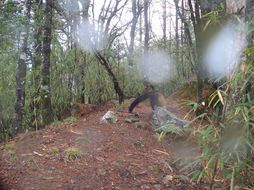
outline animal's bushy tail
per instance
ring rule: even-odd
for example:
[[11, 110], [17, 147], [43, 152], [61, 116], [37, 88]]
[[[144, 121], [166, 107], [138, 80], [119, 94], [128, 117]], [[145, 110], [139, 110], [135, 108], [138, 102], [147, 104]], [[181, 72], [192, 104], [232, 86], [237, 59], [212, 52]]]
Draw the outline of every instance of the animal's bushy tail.
[[154, 94], [154, 92], [150, 92], [146, 93], [136, 98], [131, 104], [128, 109], [129, 111], [130, 114], [136, 106], [143, 101], [147, 99], [152, 97]]

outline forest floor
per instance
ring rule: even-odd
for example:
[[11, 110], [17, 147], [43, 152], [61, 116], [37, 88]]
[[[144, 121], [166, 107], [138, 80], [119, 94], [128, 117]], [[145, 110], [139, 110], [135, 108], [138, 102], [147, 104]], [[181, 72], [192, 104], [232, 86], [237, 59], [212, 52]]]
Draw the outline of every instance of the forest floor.
[[[116, 110], [116, 101], [110, 101], [103, 106], [83, 105], [79, 110], [79, 116], [69, 118], [62, 122], [56, 123], [44, 129], [34, 132], [28, 132], [20, 135], [14, 139], [1, 145], [0, 156], [0, 189], [27, 190], [84, 190], [110, 189], [129, 190], [142, 189], [163, 190], [161, 189], [185, 190], [198, 189], [197, 185], [188, 178], [185, 173], [180, 172], [180, 165], [173, 162], [180, 158], [186, 161], [190, 161], [199, 154], [199, 149], [192, 141], [187, 138], [167, 138], [163, 142], [159, 142], [149, 120], [151, 109], [148, 103], [142, 103], [134, 110], [140, 113], [140, 119], [148, 128], [137, 128], [135, 123], [126, 123], [125, 118], [129, 115], [126, 108], [118, 113]], [[182, 119], [187, 112], [186, 108], [179, 107], [174, 99], [169, 98], [167, 99], [170, 111]], [[100, 119], [108, 110], [117, 112], [118, 119], [117, 124], [100, 124]], [[206, 189], [204, 184], [201, 188], [199, 189]], [[131, 100], [126, 101], [128, 104]]]

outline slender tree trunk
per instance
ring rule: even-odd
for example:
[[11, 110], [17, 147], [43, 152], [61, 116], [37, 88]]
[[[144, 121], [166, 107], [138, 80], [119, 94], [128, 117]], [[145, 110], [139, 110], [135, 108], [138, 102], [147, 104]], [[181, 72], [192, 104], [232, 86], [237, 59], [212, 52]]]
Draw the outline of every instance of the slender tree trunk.
[[23, 118], [23, 114], [25, 103], [25, 91], [26, 77], [27, 63], [28, 45], [29, 27], [30, 19], [31, 13], [30, 15], [31, 9], [31, 2], [32, 1], [28, 0], [26, 2], [26, 11], [25, 9], [26, 19], [27, 19], [24, 25], [24, 28], [20, 35], [20, 42], [21, 46], [20, 49], [17, 63], [16, 78], [16, 94], [15, 113], [12, 134], [13, 135], [14, 135], [19, 131], [21, 130]]
[[167, 9], [166, 2], [167, 4], [166, 0], [163, 0], [163, 46], [164, 50], [166, 49], [167, 37], [166, 32], [167, 32], [166, 28], [167, 30], [167, 11], [166, 11]]
[[177, 3], [177, 0], [174, 0], [176, 9], [176, 14], [178, 14], [181, 20], [184, 25], [184, 32], [186, 36], [188, 45], [190, 50], [189, 53], [191, 60], [190, 58], [191, 62], [190, 60], [191, 65], [191, 69], [194, 73], [196, 61], [196, 51], [192, 41], [192, 38], [189, 25], [187, 21], [187, 18], [186, 18], [184, 13], [181, 13], [180, 9]]
[[194, 9], [191, 0], [188, 0], [188, 4], [190, 9], [191, 19], [193, 25], [196, 42], [196, 64], [197, 84], [197, 102], [200, 104], [203, 100], [202, 93], [203, 95], [203, 88], [202, 73], [201, 54], [201, 38], [202, 26], [200, 12], [200, 4], [199, 0], [195, 0]]
[[84, 53], [83, 58], [83, 63], [82, 63], [80, 68], [81, 70], [81, 86], [80, 101], [81, 103], [85, 103], [85, 80], [84, 82], [85, 78], [86, 71], [87, 65], [87, 55], [88, 54]]
[[[87, 65], [87, 54], [88, 53], [84, 52], [83, 58], [83, 62], [81, 64], [81, 88], [80, 101], [81, 103], [85, 103], [85, 80], [84, 82], [85, 78]], [[82, 4], [83, 9], [82, 14], [82, 15], [84, 22], [87, 22], [88, 20], [88, 15], [89, 17], [88, 13], [90, 4], [90, 0], [86, 0], [88, 1], [83, 1]], [[94, 9], [92, 12], [93, 12], [94, 15]], [[94, 6], [94, 3], [93, 1], [93, 5]], [[93, 9], [95, 8], [93, 7]]]
[[[119, 104], [123, 103], [124, 99], [124, 94], [114, 73], [111, 68], [109, 63], [101, 53], [97, 50], [95, 45], [94, 43], [90, 41], [90, 44], [89, 44], [92, 49], [95, 56], [98, 61], [106, 70], [108, 74], [112, 79], [113, 84], [115, 91], [117, 93], [119, 100]], [[111, 0], [109, 4], [107, 9], [106, 7], [106, 11], [105, 15], [101, 14], [103, 13], [103, 9], [101, 12], [101, 13], [100, 17], [103, 18], [107, 16], [108, 18], [101, 21], [102, 22], [101, 27], [101, 31], [104, 31], [104, 33], [108, 35], [109, 34], [109, 30], [112, 19], [114, 18], [117, 13], [121, 8], [119, 8], [120, 2], [120, 0], [117, 0], [115, 3], [114, 8], [109, 12], [110, 9], [109, 9], [111, 2]], [[126, 5], [127, 1], [124, 1], [124, 5], [122, 5], [122, 7]], [[112, 43], [112, 42], [107, 46], [110, 47]], [[107, 1], [104, 1], [104, 3], [103, 7], [105, 7], [105, 2]]]
[[[178, 19], [178, 14], [176, 14], [175, 17], [175, 36], [176, 50], [176, 59], [179, 60], [179, 29], [177, 28], [179, 28], [178, 24], [179, 26]], [[176, 0], [175, 3], [175, 4], [178, 8], [179, 0]]]
[[141, 45], [143, 41], [142, 37], [143, 39], [143, 27], [142, 18], [143, 20], [142, 12], [140, 13], [139, 26], [139, 41], [140, 45]]
[[42, 40], [41, 41], [42, 35], [42, 29], [41, 25], [42, 15], [42, 4], [41, 0], [36, 0], [35, 3], [34, 14], [34, 18], [35, 22], [34, 23], [35, 27], [34, 32], [34, 47], [33, 45], [34, 52], [32, 65], [33, 81], [32, 79], [34, 90], [33, 95], [33, 99], [30, 106], [32, 111], [32, 115], [31, 124], [36, 130], [38, 127], [38, 118], [39, 104], [38, 100], [39, 94], [40, 74], [39, 73], [41, 64]]
[[146, 0], [144, 2], [144, 20], [145, 32], [144, 47], [144, 55], [146, 55], [148, 51], [149, 45], [149, 27], [148, 14], [149, 2], [150, 1]]
[[129, 52], [128, 59], [129, 65], [131, 65], [132, 66], [134, 61], [133, 59], [134, 45], [135, 35], [136, 27], [139, 15], [139, 10], [137, 10], [137, 2], [136, 0], [132, 0], [132, 16], [133, 14], [132, 21], [130, 35], [130, 39]]
[[43, 18], [42, 17], [42, 7], [41, 0], [37, 0], [35, 1], [34, 18], [35, 22], [34, 43], [34, 48], [33, 46], [35, 53], [34, 51], [33, 63], [32, 68], [34, 72], [34, 85], [36, 89], [38, 89], [40, 80], [39, 72], [38, 71], [41, 65], [41, 60], [42, 42], [42, 30], [41, 23]]
[[109, 64], [107, 60], [102, 56], [100, 52], [93, 47], [93, 52], [100, 64], [105, 68], [109, 75], [112, 79], [114, 87], [115, 90], [118, 95], [120, 105], [122, 102], [123, 104], [124, 98], [124, 94], [115, 75], [111, 69]]
[[43, 38], [42, 53], [41, 77], [40, 86], [41, 104], [42, 124], [43, 126], [48, 124], [52, 122], [53, 120], [53, 114], [51, 102], [51, 98], [50, 77], [50, 62], [51, 46], [50, 48], [52, 36], [52, 27], [53, 9], [53, 0], [46, 0], [45, 10]]
[[[253, 84], [254, 79], [253, 75], [249, 75], [251, 76], [246, 76], [247, 80], [246, 89], [246, 97], [248, 97], [249, 96], [252, 101], [254, 98], [254, 88], [252, 84]], [[253, 13], [254, 5], [254, 1], [252, 0], [253, 1], [246, 2], [246, 14], [248, 15], [247, 19], [250, 23], [254, 18], [254, 11]], [[254, 36], [254, 31], [252, 31], [249, 36], [249, 39], [248, 45], [249, 47], [253, 47], [254, 41], [253, 42]], [[254, 66], [254, 55], [252, 54], [251, 54], [247, 56], [247, 58]], [[250, 114], [250, 118], [251, 118], [253, 114]]]
[[[145, 58], [147, 56], [149, 47], [149, 19], [148, 14], [149, 4], [149, 0], [145, 0], [144, 3], [144, 26], [145, 32], [144, 41], [144, 60], [143, 58], [144, 62], [146, 59]], [[145, 73], [142, 73], [143, 77], [143, 85], [145, 86], [145, 90], [148, 88], [146, 87], [150, 85], [150, 82], [148, 81], [146, 76]], [[142, 63], [144, 64], [146, 63]]]
[[[171, 16], [169, 17], [171, 18], [167, 20], [169, 20], [168, 26], [169, 24], [169, 32], [168, 36], [169, 40], [169, 50], [171, 54], [171, 52], [172, 47], [171, 49], [172, 44], [171, 41], [172, 37], [171, 39], [172, 35], [172, 32], [171, 34], [172, 29]], [[172, 15], [171, 14], [171, 10], [172, 9], [167, 10], [169, 11], [169, 15]]]
[[88, 19], [88, 13], [90, 5], [90, 0], [85, 0], [87, 1], [81, 1], [83, 9], [82, 14], [83, 18]]
[[202, 42], [201, 38], [202, 32], [202, 25], [200, 11], [200, 4], [199, 0], [196, 0], [195, 3], [195, 8], [196, 26], [196, 32], [195, 36], [196, 38], [196, 43], [197, 61], [197, 102], [201, 104], [201, 103], [203, 100], [203, 86], [202, 71], [203, 71], [202, 67], [203, 67], [201, 58], [201, 54]]
[[[183, 67], [184, 63], [184, 47], [183, 49], [184, 45], [184, 24], [185, 23], [181, 22], [181, 38], [180, 36], [181, 40], [181, 56], [180, 60], [182, 71], [182, 73], [181, 73], [183, 77], [187, 77], [185, 72], [185, 68]], [[185, 16], [184, 9], [184, 0], [182, 0], [181, 3], [182, 8], [182, 12], [183, 16]]]

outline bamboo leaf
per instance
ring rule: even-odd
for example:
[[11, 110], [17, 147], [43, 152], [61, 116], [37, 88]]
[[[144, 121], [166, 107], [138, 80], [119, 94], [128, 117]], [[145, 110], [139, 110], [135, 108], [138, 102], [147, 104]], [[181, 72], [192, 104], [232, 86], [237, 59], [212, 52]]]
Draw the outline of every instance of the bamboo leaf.
[[230, 186], [230, 190], [234, 190], [234, 177], [235, 173], [235, 169], [233, 166], [233, 169], [231, 179]]
[[218, 96], [223, 106], [225, 105], [222, 95], [220, 91], [221, 90], [217, 90]]

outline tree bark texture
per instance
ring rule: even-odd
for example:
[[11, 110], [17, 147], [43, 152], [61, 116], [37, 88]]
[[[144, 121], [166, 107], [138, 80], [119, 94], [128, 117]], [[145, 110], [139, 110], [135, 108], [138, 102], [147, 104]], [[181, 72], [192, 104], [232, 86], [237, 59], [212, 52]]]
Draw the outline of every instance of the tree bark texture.
[[50, 59], [51, 49], [52, 31], [52, 27], [53, 9], [53, 0], [46, 0], [46, 2], [44, 14], [45, 15], [44, 20], [43, 42], [42, 47], [42, 56], [41, 75], [40, 88], [41, 102], [42, 126], [44, 126], [52, 122], [53, 120], [53, 114], [51, 100], [50, 78]]
[[148, 14], [149, 2], [150, 1], [146, 0], [144, 2], [144, 20], [145, 32], [144, 47], [144, 54], [145, 56], [148, 52], [149, 44], [149, 25]]
[[138, 21], [139, 15], [140, 17], [141, 8], [139, 6], [139, 1], [137, 2], [136, 0], [132, 0], [132, 19], [130, 35], [129, 53], [128, 58], [129, 65], [131, 65], [131, 67], [134, 63], [133, 57], [134, 51], [134, 44], [135, 36], [136, 26]]
[[28, 47], [29, 27], [31, 13], [31, 2], [32, 1], [28, 0], [26, 2], [25, 12], [26, 20], [22, 32], [21, 30], [20, 39], [20, 47], [17, 64], [16, 71], [16, 94], [15, 111], [13, 127], [12, 131], [12, 135], [14, 135], [19, 131], [21, 130], [22, 125], [24, 108], [25, 104], [25, 89], [26, 79], [27, 61]]
[[32, 64], [33, 78], [32, 83], [33, 81], [34, 90], [33, 95], [33, 99], [31, 103], [30, 107], [33, 113], [32, 112], [32, 117], [31, 121], [33, 129], [37, 129], [38, 127], [38, 117], [39, 105], [38, 101], [39, 95], [40, 75], [40, 68], [42, 60], [42, 54], [41, 56], [42, 50], [42, 28], [41, 24], [42, 16], [42, 4], [41, 0], [37, 0], [35, 1], [34, 12], [34, 22], [35, 27], [34, 34], [34, 44], [33, 49], [34, 47], [34, 52]]

